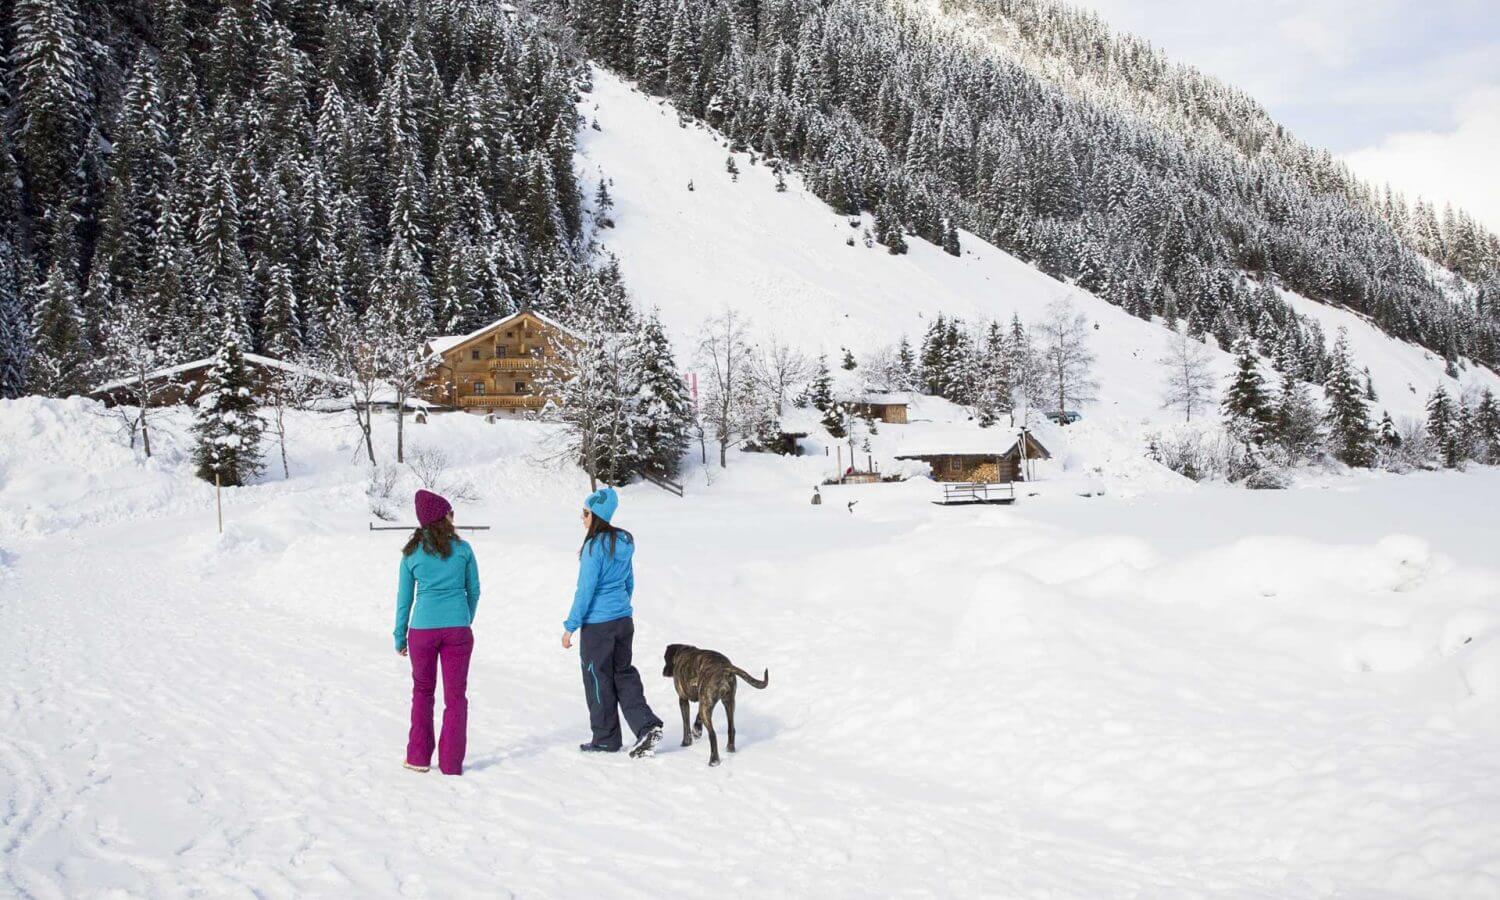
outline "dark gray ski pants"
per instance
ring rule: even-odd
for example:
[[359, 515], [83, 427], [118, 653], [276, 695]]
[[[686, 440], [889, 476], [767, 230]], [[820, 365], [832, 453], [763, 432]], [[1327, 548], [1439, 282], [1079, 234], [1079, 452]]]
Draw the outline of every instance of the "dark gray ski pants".
[[580, 655], [584, 688], [590, 716], [594, 744], [618, 750], [622, 744], [618, 710], [622, 710], [631, 729], [638, 737], [646, 730], [663, 724], [650, 708], [644, 696], [641, 676], [632, 663], [633, 618], [627, 617], [609, 622], [583, 625], [580, 630]]

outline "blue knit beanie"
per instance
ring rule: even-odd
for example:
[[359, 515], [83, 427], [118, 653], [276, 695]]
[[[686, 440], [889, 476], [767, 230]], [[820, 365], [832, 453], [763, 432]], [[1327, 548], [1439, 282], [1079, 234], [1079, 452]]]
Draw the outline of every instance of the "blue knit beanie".
[[607, 486], [599, 489], [589, 495], [585, 502], [585, 508], [594, 515], [609, 523], [619, 504], [618, 495], [613, 488]]

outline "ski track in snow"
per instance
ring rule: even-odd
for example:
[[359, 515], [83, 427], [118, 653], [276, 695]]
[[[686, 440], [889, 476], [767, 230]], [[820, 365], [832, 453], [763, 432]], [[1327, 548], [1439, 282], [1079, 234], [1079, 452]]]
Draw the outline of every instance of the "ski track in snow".
[[[1254, 495], [1210, 489], [1136, 500], [1041, 493], [1010, 509], [937, 509], [927, 482], [826, 489], [823, 507], [807, 505], [808, 489], [827, 462], [740, 456], [728, 472], [692, 470], [685, 501], [639, 485], [624, 490], [623, 523], [639, 534], [636, 660], [668, 735], [655, 761], [579, 756], [586, 726], [575, 657], [555, 645], [573, 579], [579, 480], [524, 461], [532, 427], [437, 416], [415, 439], [442, 441], [486, 495], [459, 518], [497, 526], [474, 536], [484, 581], [472, 675], [468, 771], [461, 780], [401, 770], [410, 669], [389, 647], [393, 576], [401, 536], [365, 533], [358, 467], [348, 463], [351, 435], [314, 418], [297, 420], [299, 476], [230, 493], [223, 538], [187, 463], [142, 465], [103, 449], [70, 489], [41, 490], [69, 435], [88, 434], [83, 404], [0, 403], [0, 427], [28, 436], [25, 457], [4, 454], [0, 499], [22, 513], [0, 525], [8, 573], [1, 585], [0, 893], [25, 897], [585, 895], [1173, 897], [1500, 896], [1500, 574], [1466, 551], [1461, 562], [1443, 552], [1459, 529], [1490, 529], [1500, 471], [1338, 481], [1339, 487]], [[740, 693], [740, 751], [712, 770], [702, 743], [683, 749], [674, 692], [658, 673], [661, 647], [674, 640], [720, 649], [748, 670], [771, 669], [770, 688]], [[1384, 534], [1348, 541], [1264, 532], [1265, 516], [1237, 516], [1254, 499], [1337, 532], [1342, 516], [1394, 523]], [[56, 430], [13, 427], [32, 418], [70, 423]], [[1419, 503], [1442, 504], [1448, 518], [1412, 514]], [[164, 433], [164, 459], [182, 449]]]

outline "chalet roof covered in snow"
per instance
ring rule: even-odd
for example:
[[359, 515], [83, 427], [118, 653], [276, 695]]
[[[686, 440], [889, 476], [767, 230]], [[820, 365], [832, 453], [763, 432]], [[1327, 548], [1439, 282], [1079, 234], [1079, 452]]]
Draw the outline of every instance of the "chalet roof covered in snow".
[[523, 310], [462, 335], [435, 336], [427, 340], [427, 346], [433, 354], [440, 355], [454, 348], [514, 322], [525, 316], [530, 316], [553, 328], [575, 337], [579, 336], [577, 331], [548, 316], [532, 310]]

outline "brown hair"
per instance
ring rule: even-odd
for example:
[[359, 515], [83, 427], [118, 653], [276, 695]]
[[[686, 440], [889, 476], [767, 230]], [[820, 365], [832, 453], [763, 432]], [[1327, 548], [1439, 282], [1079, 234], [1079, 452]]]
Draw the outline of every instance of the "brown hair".
[[446, 516], [428, 525], [415, 529], [402, 551], [403, 556], [410, 556], [419, 545], [430, 554], [446, 559], [451, 555], [453, 541], [458, 540], [452, 521]]
[[580, 558], [590, 542], [598, 538], [607, 537], [609, 542], [608, 555], [613, 558], [616, 550], [617, 541], [622, 539], [629, 543], [633, 543], [633, 535], [628, 531], [615, 527], [598, 515], [590, 513], [590, 524], [585, 537], [579, 551]]

